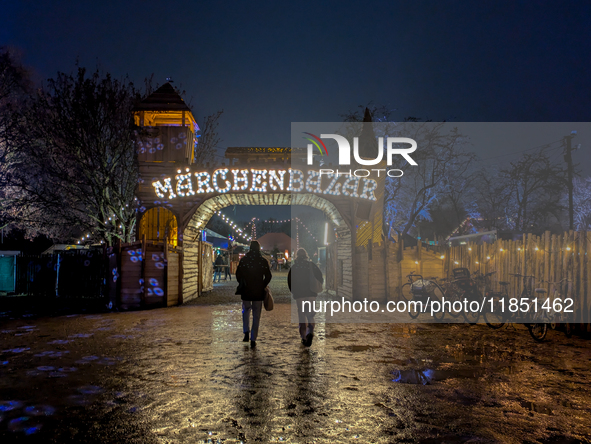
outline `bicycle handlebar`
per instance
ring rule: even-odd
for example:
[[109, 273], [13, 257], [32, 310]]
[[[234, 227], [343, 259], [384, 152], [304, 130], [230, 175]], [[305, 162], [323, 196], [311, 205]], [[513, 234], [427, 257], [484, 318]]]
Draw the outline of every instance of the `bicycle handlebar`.
[[570, 282], [572, 282], [573, 281], [567, 278], [563, 278], [563, 279], [557, 282], [547, 281], [548, 284], [552, 284], [555, 285], [560, 284], [565, 281]]

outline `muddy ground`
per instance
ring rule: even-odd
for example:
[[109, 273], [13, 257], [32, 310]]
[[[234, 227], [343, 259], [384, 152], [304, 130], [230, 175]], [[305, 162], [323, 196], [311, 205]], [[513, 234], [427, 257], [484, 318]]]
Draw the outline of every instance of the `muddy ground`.
[[263, 313], [258, 345], [254, 350], [242, 342], [240, 300], [234, 294], [235, 282], [218, 284], [210, 294], [184, 306], [128, 313], [80, 314], [49, 317], [33, 313], [2, 312], [0, 322], [0, 442], [107, 443], [245, 443], [257, 442], [324, 443], [347, 442], [382, 443], [564, 443], [591, 442], [591, 342], [576, 336], [570, 339], [551, 330], [545, 343], [535, 344], [523, 326], [493, 331], [484, 325], [370, 324], [319, 324], [311, 349], [301, 346], [296, 325], [291, 324], [289, 299], [284, 274], [278, 274], [271, 283], [276, 302], [275, 311]]

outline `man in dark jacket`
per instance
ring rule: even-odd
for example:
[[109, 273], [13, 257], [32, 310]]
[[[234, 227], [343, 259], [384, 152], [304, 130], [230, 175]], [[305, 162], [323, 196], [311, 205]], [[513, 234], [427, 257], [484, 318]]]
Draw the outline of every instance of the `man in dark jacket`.
[[[258, 333], [259, 323], [265, 296], [265, 289], [271, 280], [272, 277], [268, 262], [262, 255], [260, 249], [260, 245], [258, 241], [252, 241], [250, 245], [250, 250], [240, 261], [236, 271], [236, 278], [239, 283], [237, 294], [241, 294], [243, 322], [244, 342], [248, 342], [250, 334], [251, 347], [255, 347]], [[253, 314], [253, 319], [252, 330], [250, 327], [250, 314], [251, 310]]]
[[214, 264], [215, 269], [214, 270], [214, 277], [213, 281], [215, 284], [216, 280], [216, 275], [217, 277], [217, 281], [220, 282], [221, 280], [221, 274], [224, 263], [224, 260], [221, 254], [218, 254]]
[[[321, 270], [312, 262], [311, 262], [306, 250], [302, 248], [298, 250], [295, 261], [288, 274], [288, 285], [293, 297], [297, 301], [299, 324], [299, 330], [303, 345], [309, 347], [312, 345], [313, 335], [315, 325], [314, 320], [315, 313], [312, 308], [318, 294], [312, 290], [313, 287], [311, 279], [315, 279], [319, 284], [323, 284], [323, 278]], [[303, 302], [309, 302], [305, 308]], [[294, 283], [292, 288], [292, 278]]]

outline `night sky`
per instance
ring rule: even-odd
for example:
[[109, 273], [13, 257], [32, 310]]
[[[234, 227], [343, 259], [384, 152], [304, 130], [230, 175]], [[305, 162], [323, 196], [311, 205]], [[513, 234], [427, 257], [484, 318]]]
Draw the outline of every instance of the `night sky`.
[[54, 76], [57, 71], [73, 71], [77, 59], [82, 66], [101, 68], [119, 77], [127, 74], [138, 86], [151, 74], [159, 85], [169, 76], [183, 89], [198, 121], [218, 109], [225, 109], [219, 128], [223, 146], [289, 146], [291, 121], [339, 121], [342, 113], [368, 103], [388, 105], [397, 121], [407, 116], [436, 120], [460, 121], [591, 121], [591, 90], [589, 84], [591, 37], [591, 2], [545, 2], [407, 1], [361, 2], [340, 0], [309, 3], [291, 2], [104, 1], [96, 2], [78, 1], [3, 1], [0, 10], [0, 44], [18, 47], [39, 81]]

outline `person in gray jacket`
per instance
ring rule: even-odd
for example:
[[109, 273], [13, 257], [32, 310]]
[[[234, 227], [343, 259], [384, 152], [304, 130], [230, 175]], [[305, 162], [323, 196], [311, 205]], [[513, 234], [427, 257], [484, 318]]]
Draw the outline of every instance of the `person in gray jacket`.
[[[303, 345], [307, 347], [311, 346], [313, 341], [315, 324], [314, 319], [315, 312], [310, 308], [304, 309], [304, 302], [309, 301], [312, 307], [318, 294], [312, 290], [311, 279], [315, 279], [322, 285], [323, 279], [322, 273], [318, 266], [311, 261], [306, 250], [302, 248], [297, 251], [296, 258], [288, 274], [288, 285], [293, 297], [297, 303], [298, 312], [299, 330]], [[292, 280], [294, 284], [292, 287]]]

